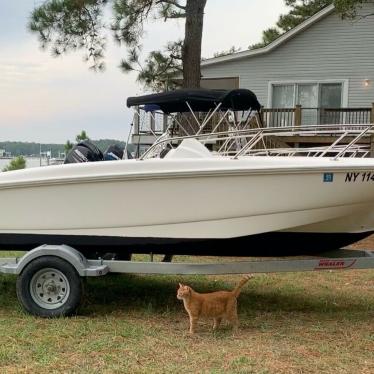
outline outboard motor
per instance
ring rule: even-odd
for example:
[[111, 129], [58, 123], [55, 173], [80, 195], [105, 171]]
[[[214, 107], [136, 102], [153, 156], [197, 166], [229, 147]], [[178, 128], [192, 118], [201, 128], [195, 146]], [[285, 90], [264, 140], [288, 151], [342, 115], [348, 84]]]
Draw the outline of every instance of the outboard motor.
[[98, 147], [89, 140], [85, 140], [75, 145], [72, 149], [67, 155], [65, 159], [64, 164], [77, 163], [92, 162], [101, 161], [105, 160], [103, 154]]
[[115, 145], [110, 145], [104, 153], [104, 160], [107, 161], [118, 160], [122, 160], [124, 153], [125, 148], [117, 144], [113, 144]]

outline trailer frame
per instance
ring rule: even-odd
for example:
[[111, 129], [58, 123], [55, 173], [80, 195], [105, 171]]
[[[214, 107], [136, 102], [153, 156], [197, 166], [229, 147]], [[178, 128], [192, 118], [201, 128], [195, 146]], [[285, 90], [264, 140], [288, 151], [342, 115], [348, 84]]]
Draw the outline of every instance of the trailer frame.
[[[302, 256], [271, 259], [265, 258], [235, 261], [204, 263], [177, 263], [130, 261], [109, 260], [103, 259], [92, 260], [88, 259], [75, 249], [66, 245], [42, 245], [28, 252], [21, 257], [0, 258], [0, 273], [17, 275], [17, 296], [24, 309], [32, 314], [44, 317], [53, 317], [75, 313], [81, 300], [82, 288], [80, 280], [86, 277], [99, 277], [111, 273], [136, 274], [191, 275], [212, 275], [258, 273], [299, 272], [335, 270], [374, 269], [374, 250], [357, 250], [343, 249], [322, 253], [317, 256]], [[60, 285], [53, 277], [61, 279]], [[44, 290], [39, 292], [38, 287]]]

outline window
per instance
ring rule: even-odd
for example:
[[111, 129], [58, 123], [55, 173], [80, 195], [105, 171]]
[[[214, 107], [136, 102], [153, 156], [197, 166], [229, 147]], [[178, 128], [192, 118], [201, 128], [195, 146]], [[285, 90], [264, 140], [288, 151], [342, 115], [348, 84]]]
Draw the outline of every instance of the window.
[[306, 108], [313, 108], [318, 107], [318, 85], [316, 84], [299, 84], [301, 85], [297, 85], [297, 93], [298, 93], [297, 97], [296, 104], [301, 105]]
[[288, 84], [272, 84], [272, 108], [292, 108], [296, 105], [301, 105], [306, 108], [316, 108], [320, 107], [325, 108], [340, 108], [342, 104], [342, 99], [343, 83], [294, 83]]
[[343, 98], [343, 83], [335, 82], [310, 82], [290, 83], [277, 83], [271, 84], [271, 107], [280, 109], [285, 108], [293, 108], [297, 105], [302, 105], [302, 125], [311, 125], [323, 122], [319, 112], [318, 108], [339, 108], [342, 106]]
[[325, 108], [340, 108], [342, 103], [342, 84], [340, 83], [337, 84], [333, 83], [329, 83], [327, 84], [321, 84], [320, 103], [320, 107]]
[[274, 85], [273, 88], [273, 107], [276, 108], [290, 108], [294, 107], [294, 105], [295, 85]]

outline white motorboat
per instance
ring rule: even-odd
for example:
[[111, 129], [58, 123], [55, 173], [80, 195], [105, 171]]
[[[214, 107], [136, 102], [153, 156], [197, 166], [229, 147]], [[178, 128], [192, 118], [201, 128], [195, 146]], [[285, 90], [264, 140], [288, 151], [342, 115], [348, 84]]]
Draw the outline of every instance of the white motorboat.
[[[340, 248], [367, 236], [374, 231], [374, 159], [361, 157], [346, 157], [354, 149], [355, 154], [367, 154], [357, 146], [357, 140], [373, 130], [369, 126], [359, 130], [352, 130], [355, 136], [349, 144], [342, 146], [337, 143], [323, 150], [319, 149], [304, 151], [320, 157], [289, 156], [279, 150], [277, 156], [273, 156], [274, 150], [253, 149], [254, 145], [275, 134], [275, 129], [240, 129], [212, 134], [198, 134], [173, 138], [163, 135], [143, 157], [135, 160], [107, 161], [70, 164], [0, 173], [0, 203], [2, 215], [0, 227], [0, 249], [31, 249], [40, 244], [68, 244], [80, 250], [90, 258], [106, 252], [113, 252], [120, 255], [131, 253], [171, 253], [175, 254], [256, 255], [295, 253], [299, 254]], [[193, 108], [197, 111], [211, 111], [207, 118], [215, 111], [260, 109], [253, 93], [244, 89], [227, 92], [201, 90], [154, 95], [129, 99], [129, 106], [156, 104], [166, 113], [178, 111], [182, 113]], [[204, 144], [213, 140], [225, 145], [222, 152], [210, 152]], [[174, 148], [163, 157], [152, 157], [164, 144]], [[329, 132], [334, 131], [347, 135], [348, 129], [333, 130], [330, 125]]]

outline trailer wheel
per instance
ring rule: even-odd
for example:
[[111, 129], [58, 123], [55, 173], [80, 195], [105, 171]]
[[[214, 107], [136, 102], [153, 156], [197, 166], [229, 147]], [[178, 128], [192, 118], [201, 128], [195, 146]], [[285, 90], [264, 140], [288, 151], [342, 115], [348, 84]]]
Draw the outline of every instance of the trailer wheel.
[[53, 317], [68, 316], [75, 313], [81, 301], [83, 288], [82, 285], [82, 280], [74, 267], [66, 261], [60, 258], [53, 256], [43, 256], [32, 261], [22, 271], [17, 280], [17, 295], [20, 302], [26, 311], [36, 316], [51, 318]]

